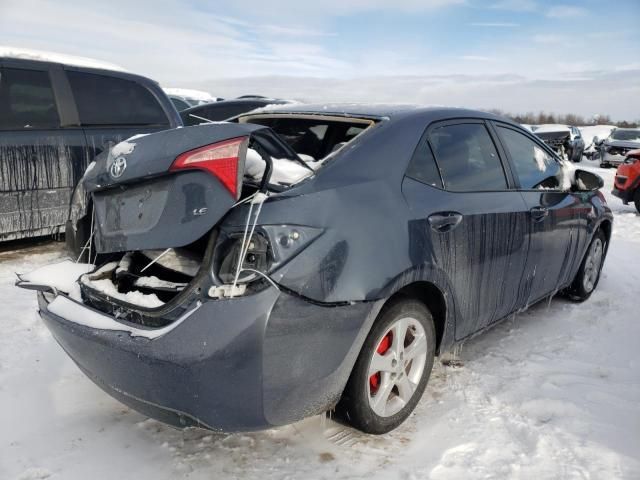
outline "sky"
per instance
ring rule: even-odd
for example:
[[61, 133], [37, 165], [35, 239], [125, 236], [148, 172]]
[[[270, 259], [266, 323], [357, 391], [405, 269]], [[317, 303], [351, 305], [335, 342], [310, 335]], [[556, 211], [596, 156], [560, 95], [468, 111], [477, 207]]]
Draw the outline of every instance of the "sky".
[[164, 86], [201, 88], [223, 98], [252, 93], [309, 101], [402, 102], [502, 109], [511, 112], [544, 111], [590, 115], [597, 113], [610, 114], [614, 120], [640, 120], [640, 0], [407, 0], [325, 0], [314, 2], [295, 0], [259, 0], [200, 2], [193, 0], [0, 0], [0, 45], [44, 50], [104, 60], [159, 81]]

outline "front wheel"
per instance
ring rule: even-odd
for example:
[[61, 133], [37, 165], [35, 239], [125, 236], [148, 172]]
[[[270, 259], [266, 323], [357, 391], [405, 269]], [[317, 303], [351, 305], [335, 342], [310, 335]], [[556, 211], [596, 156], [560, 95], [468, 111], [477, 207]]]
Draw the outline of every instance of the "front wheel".
[[595, 234], [585, 256], [578, 272], [573, 282], [566, 292], [567, 296], [572, 300], [580, 302], [589, 298], [597, 286], [604, 261], [606, 241], [605, 236], [602, 230], [598, 230]]
[[363, 432], [373, 434], [381, 434], [389, 432], [401, 424], [412, 412], [423, 394], [433, 366], [435, 354], [435, 332], [432, 315], [423, 303], [409, 299], [402, 299], [384, 307], [364, 343], [342, 397], [336, 408], [336, 412], [340, 418]]

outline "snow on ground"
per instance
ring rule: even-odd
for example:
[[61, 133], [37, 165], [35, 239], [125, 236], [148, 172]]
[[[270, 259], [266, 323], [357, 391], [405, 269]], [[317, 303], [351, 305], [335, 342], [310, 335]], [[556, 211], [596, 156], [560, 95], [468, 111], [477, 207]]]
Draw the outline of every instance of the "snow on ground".
[[319, 416], [290, 426], [259, 433], [224, 435], [198, 430], [178, 431], [136, 413], [107, 396], [80, 373], [37, 318], [34, 293], [13, 288], [14, 274], [62, 258], [60, 244], [51, 243], [0, 254], [0, 328], [0, 479], [8, 479], [202, 479], [229, 478], [257, 479], [296, 478], [439, 479], [640, 479], [640, 324], [637, 313], [640, 288], [640, 216], [609, 194], [615, 171], [587, 166], [606, 177], [605, 191], [616, 216], [613, 239], [598, 291], [583, 305], [558, 299], [538, 305], [465, 343], [459, 352], [461, 367], [445, 367], [438, 362], [424, 397], [409, 420], [395, 432], [379, 437], [366, 436]]

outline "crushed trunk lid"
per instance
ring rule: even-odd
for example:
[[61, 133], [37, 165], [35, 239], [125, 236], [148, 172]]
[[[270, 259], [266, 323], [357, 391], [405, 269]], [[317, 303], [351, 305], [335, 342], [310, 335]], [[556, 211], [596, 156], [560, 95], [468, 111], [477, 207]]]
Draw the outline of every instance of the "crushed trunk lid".
[[[200, 238], [215, 225], [240, 198], [248, 146], [259, 153], [266, 162], [262, 182], [271, 175], [271, 159], [283, 159], [302, 163], [296, 153], [269, 128], [261, 125], [222, 122], [175, 129], [128, 139], [97, 157], [95, 166], [85, 174], [83, 181], [85, 189], [92, 194], [95, 211], [95, 245], [98, 253], [109, 253], [136, 250], [149, 250], [182, 247]], [[214, 161], [215, 165], [215, 172], [210, 168]]]

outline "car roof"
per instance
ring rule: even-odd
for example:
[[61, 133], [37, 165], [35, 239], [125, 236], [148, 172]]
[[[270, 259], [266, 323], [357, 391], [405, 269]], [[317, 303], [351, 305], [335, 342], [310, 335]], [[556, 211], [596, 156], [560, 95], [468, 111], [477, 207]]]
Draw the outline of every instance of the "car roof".
[[277, 105], [286, 104], [287, 100], [260, 98], [245, 98], [243, 99], [234, 99], [215, 101], [208, 103], [197, 105], [183, 111], [183, 112], [187, 112], [211, 108], [211, 107], [218, 108], [224, 108], [225, 106], [242, 105], [261, 105], [264, 107], [270, 105]]
[[371, 104], [349, 103], [313, 104], [294, 103], [282, 105], [272, 105], [249, 112], [239, 117], [258, 114], [298, 114], [321, 115], [340, 116], [395, 120], [410, 117], [416, 117], [429, 122], [433, 121], [460, 118], [477, 118], [497, 120], [520, 127], [519, 125], [504, 117], [501, 117], [485, 111], [453, 107], [435, 106], [428, 106], [413, 104]]
[[159, 85], [156, 81], [144, 76], [128, 72], [115, 65], [103, 64], [102, 66], [99, 62], [93, 63], [84, 63], [70, 60], [77, 57], [69, 57], [68, 61], [66, 56], [33, 58], [16, 55], [7, 54], [0, 50], [0, 63], [2, 63], [7, 67], [13, 66], [17, 68], [26, 67], [45, 69], [52, 65], [58, 65], [62, 66], [67, 70], [78, 71], [126, 79], [134, 80], [141, 83], [145, 83], [149, 82], [154, 84]]

